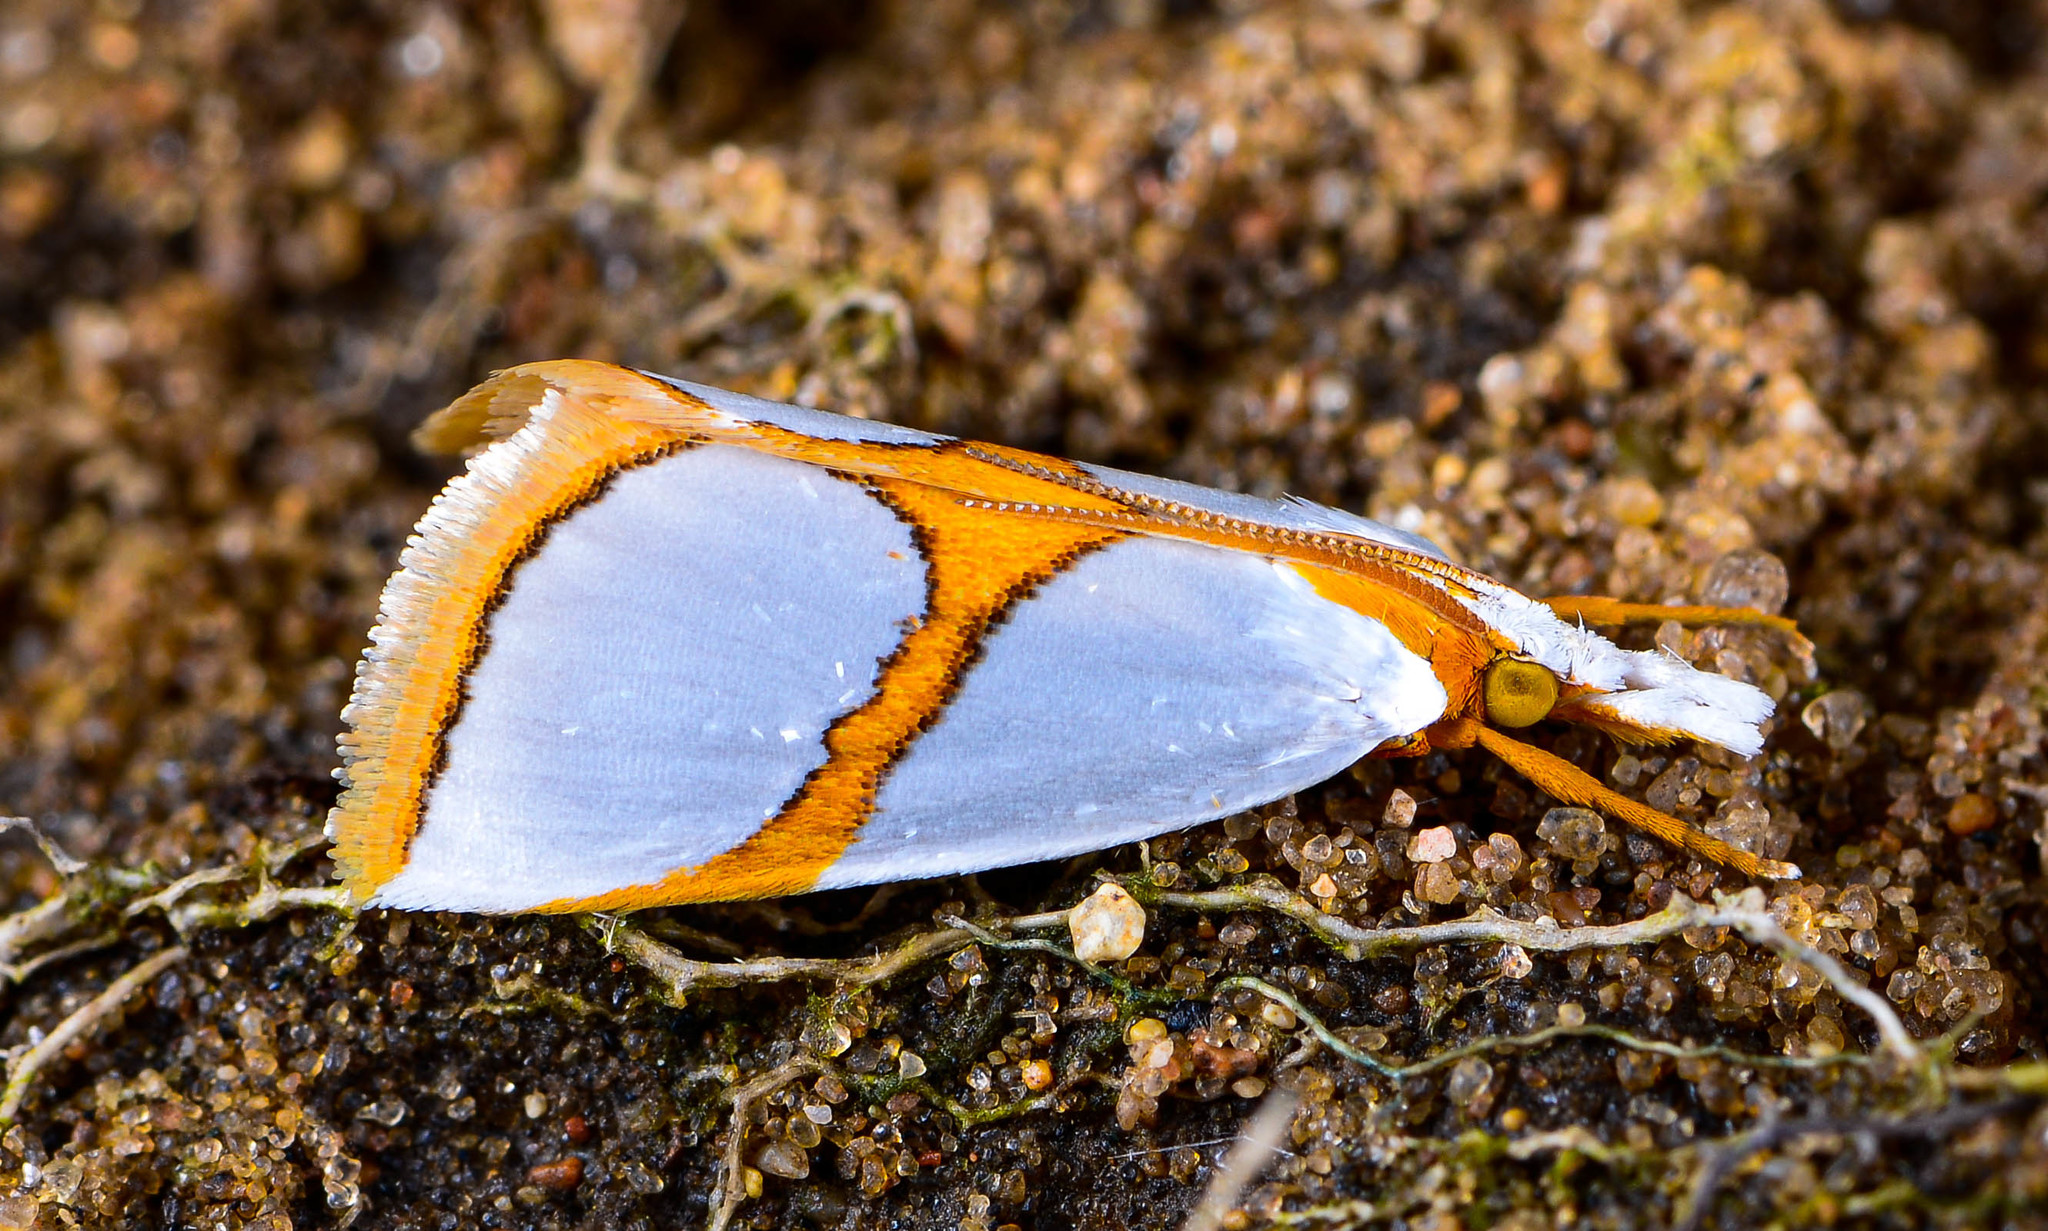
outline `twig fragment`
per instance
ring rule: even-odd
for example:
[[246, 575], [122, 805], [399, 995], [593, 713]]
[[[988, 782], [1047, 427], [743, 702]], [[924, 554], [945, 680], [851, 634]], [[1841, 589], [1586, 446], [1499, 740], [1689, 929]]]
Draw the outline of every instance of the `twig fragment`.
[[[25, 817], [0, 817], [0, 830], [28, 829], [59, 872], [68, 878], [91, 871], [83, 886], [69, 885], [31, 908], [0, 918], [0, 988], [19, 983], [42, 967], [118, 941], [123, 932], [110, 915], [126, 921], [156, 910], [183, 936], [200, 926], [240, 926], [270, 918], [290, 908], [321, 907], [346, 911], [352, 907], [346, 891], [336, 888], [280, 888], [270, 879], [296, 858], [326, 843], [318, 834], [291, 842], [262, 844], [250, 862], [200, 869], [164, 886], [149, 869], [93, 868], [65, 854]], [[251, 896], [238, 902], [185, 905], [184, 900], [199, 888], [230, 882], [254, 874], [259, 886]], [[89, 935], [81, 935], [90, 927], [102, 929]]]
[[1184, 1223], [1182, 1231], [1219, 1231], [1227, 1214], [1236, 1206], [1244, 1190], [1257, 1180], [1280, 1149], [1300, 1100], [1294, 1092], [1277, 1086], [1267, 1096], [1214, 1173], [1195, 1209]]
[[[1753, 943], [1765, 945], [1818, 971], [1844, 999], [1855, 1004], [1871, 1017], [1885, 1046], [1908, 1065], [1918, 1065], [1924, 1058], [1924, 1050], [1907, 1029], [1886, 999], [1846, 971], [1835, 958], [1790, 936], [1777, 921], [1747, 899], [1761, 899], [1761, 892], [1753, 889], [1744, 892], [1735, 902], [1724, 898], [1713, 910], [1705, 912], [1698, 926], [1724, 926], [1733, 928]], [[1702, 909], [1688, 902], [1694, 911]]]
[[2041, 1101], [2034, 1096], [2017, 1096], [1989, 1102], [1957, 1104], [1917, 1115], [1894, 1119], [1851, 1119], [1824, 1117], [1776, 1120], [1721, 1142], [1703, 1145], [1701, 1166], [1688, 1199], [1673, 1222], [1674, 1231], [1698, 1231], [1716, 1190], [1744, 1159], [1760, 1151], [1804, 1136], [1831, 1135], [1864, 1139], [1873, 1144], [1884, 1141], [1941, 1139], [1985, 1120], [2024, 1111]]
[[65, 851], [43, 831], [33, 819], [25, 816], [0, 816], [0, 832], [11, 830], [23, 830], [28, 832], [45, 857], [60, 875], [68, 877], [83, 871], [88, 865]]
[[62, 944], [15, 963], [0, 967], [0, 987], [7, 982], [24, 983], [38, 970], [61, 961], [117, 943], [122, 938], [119, 932], [107, 931]]
[[40, 959], [20, 960], [19, 955], [31, 947], [62, 938], [71, 928], [68, 894], [61, 891], [35, 906], [0, 919], [0, 987], [19, 981], [31, 970], [42, 963]]
[[[588, 916], [584, 925], [600, 931], [609, 950], [633, 962], [661, 982], [666, 999], [679, 1006], [692, 994], [705, 990], [808, 979], [829, 980], [845, 986], [864, 986], [885, 981], [922, 962], [951, 953], [989, 934], [983, 929], [956, 925], [916, 936], [894, 949], [868, 957], [845, 959], [770, 957], [728, 962], [710, 962], [689, 958], [637, 927], [611, 916]], [[1065, 921], [1063, 911], [1003, 920], [1000, 925], [1015, 929], [1046, 927]]]
[[[353, 900], [348, 891], [338, 886], [282, 887], [271, 879], [299, 856], [326, 843], [323, 835], [277, 845], [263, 844], [251, 861], [197, 870], [148, 895], [134, 899], [122, 909], [124, 919], [157, 910], [182, 937], [200, 927], [239, 927], [269, 919], [287, 910], [302, 907], [322, 907], [344, 912], [353, 910]], [[183, 903], [185, 898], [202, 887], [230, 882], [253, 874], [257, 882], [254, 892], [240, 901]]]
[[1746, 1053], [1718, 1045], [1692, 1046], [1643, 1037], [1615, 1027], [1593, 1023], [1549, 1026], [1526, 1034], [1486, 1038], [1408, 1064], [1390, 1064], [1341, 1038], [1295, 996], [1259, 978], [1236, 976], [1217, 981], [1216, 992], [1237, 988], [1252, 990], [1288, 1008], [1318, 1041], [1346, 1059], [1384, 1077], [1398, 1080], [1418, 1076], [1453, 1064], [1461, 1059], [1498, 1050], [1533, 1048], [1560, 1038], [1599, 1038], [1625, 1048], [1680, 1059], [1716, 1059], [1735, 1064], [1764, 1068], [1806, 1069], [1868, 1064], [1868, 1056], [1847, 1052], [1815, 1057], [1795, 1057]]
[[229, 864], [196, 870], [182, 877], [160, 890], [137, 898], [127, 903], [122, 910], [122, 917], [129, 918], [154, 910], [170, 911], [180, 900], [193, 891], [204, 886], [232, 881], [245, 874], [249, 869]]
[[1762, 891], [1753, 888], [1720, 897], [1709, 907], [1675, 893], [1666, 909], [1629, 923], [1566, 928], [1548, 917], [1532, 922], [1517, 921], [1484, 907], [1464, 919], [1398, 928], [1364, 928], [1326, 913], [1303, 896], [1267, 879], [1228, 889], [1194, 893], [1162, 893], [1149, 895], [1157, 904], [1216, 911], [1262, 907], [1295, 919], [1351, 960], [1444, 943], [1514, 943], [1528, 950], [1555, 952], [1652, 944], [1693, 929], [1728, 928], [1818, 972], [1843, 997], [1871, 1016], [1884, 1047], [1909, 1065], [1918, 1065], [1925, 1053], [1886, 1000], [1852, 975], [1832, 957], [1792, 937], [1765, 911]]
[[345, 913], [353, 911], [353, 899], [345, 887], [281, 887], [265, 877], [251, 896], [236, 902], [222, 903], [201, 902], [177, 907], [166, 912], [167, 921], [182, 937], [201, 927], [239, 927], [267, 920], [287, 911], [302, 908], [323, 908]]
[[724, 1168], [719, 1197], [707, 1221], [706, 1231], [724, 1231], [741, 1202], [746, 1198], [744, 1147], [746, 1127], [753, 1104], [796, 1079], [821, 1071], [824, 1065], [814, 1057], [801, 1055], [726, 1091], [724, 1097], [731, 1107], [731, 1129], [724, 1153]]
[[165, 969], [185, 959], [190, 953], [184, 946], [175, 946], [152, 955], [110, 983], [101, 993], [61, 1021], [53, 1031], [13, 1061], [4, 1090], [0, 1092], [0, 1126], [12, 1125], [30, 1085], [42, 1068], [74, 1042], [118, 1011], [128, 999]]

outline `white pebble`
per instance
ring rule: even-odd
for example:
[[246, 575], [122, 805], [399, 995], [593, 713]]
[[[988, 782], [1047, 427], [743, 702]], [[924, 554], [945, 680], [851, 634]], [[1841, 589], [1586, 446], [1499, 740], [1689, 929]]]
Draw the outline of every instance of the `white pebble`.
[[1406, 828], [1412, 824], [1417, 810], [1417, 801], [1404, 790], [1396, 789], [1391, 793], [1383, 815], [1383, 823], [1389, 827]]
[[1123, 961], [1136, 952], [1143, 942], [1146, 919], [1143, 907], [1118, 884], [1105, 883], [1069, 911], [1068, 920], [1076, 956], [1086, 962]]
[[1413, 836], [1407, 848], [1407, 856], [1411, 861], [1427, 864], [1442, 862], [1456, 856], [1458, 848], [1457, 840], [1450, 827], [1440, 826], [1420, 831]]

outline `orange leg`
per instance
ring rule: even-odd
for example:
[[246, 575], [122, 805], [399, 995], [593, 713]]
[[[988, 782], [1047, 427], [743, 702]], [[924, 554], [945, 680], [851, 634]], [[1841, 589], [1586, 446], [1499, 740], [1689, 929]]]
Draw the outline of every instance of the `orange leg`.
[[1754, 878], [1795, 879], [1802, 874], [1794, 864], [1759, 857], [1699, 831], [1683, 821], [1612, 790], [1572, 764], [1548, 752], [1510, 738], [1468, 717], [1440, 722], [1426, 733], [1431, 746], [1445, 749], [1481, 746], [1535, 785], [1564, 803], [1596, 809], [1702, 858], [1731, 867]]

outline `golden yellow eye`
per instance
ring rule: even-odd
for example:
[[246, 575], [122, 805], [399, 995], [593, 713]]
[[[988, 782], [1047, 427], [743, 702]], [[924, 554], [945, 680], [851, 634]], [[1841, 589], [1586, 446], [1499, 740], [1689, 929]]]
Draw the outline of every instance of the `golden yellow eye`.
[[1485, 672], [1484, 701], [1487, 719], [1496, 725], [1512, 728], [1527, 727], [1547, 717], [1557, 702], [1559, 694], [1558, 679], [1549, 669], [1532, 662], [1503, 658], [1492, 663]]

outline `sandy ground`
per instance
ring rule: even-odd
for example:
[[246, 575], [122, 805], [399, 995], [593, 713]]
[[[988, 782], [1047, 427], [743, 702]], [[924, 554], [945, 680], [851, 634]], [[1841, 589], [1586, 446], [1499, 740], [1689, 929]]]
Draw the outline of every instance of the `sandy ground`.
[[[79, 871], [16, 836], [2, 849], [0, 1227], [1177, 1227], [1269, 1091], [1297, 1099], [1269, 1169], [1207, 1209], [1225, 1227], [2048, 1226], [2041, 825], [2048, 792], [2048, 5], [2032, 3], [1180, 3], [558, 0], [454, 6], [15, 0], [0, 10], [0, 812], [31, 815]], [[1591, 734], [1539, 729], [1537, 739], [1618, 787], [1809, 873], [1690, 917], [1740, 880], [1551, 803], [1478, 753], [1376, 763], [1259, 813], [1074, 862], [866, 893], [663, 912], [614, 932], [584, 922], [342, 913], [319, 904], [339, 707], [402, 538], [455, 462], [413, 452], [411, 426], [494, 367], [563, 355], [613, 359], [782, 398], [1265, 494], [1289, 491], [1393, 521], [1529, 592], [1783, 605], [1817, 650], [1754, 631], [1643, 629], [1638, 634], [1781, 698], [1762, 756], [1616, 748]], [[1107, 873], [1150, 909], [1140, 953], [1094, 973], [1005, 921], [1072, 905]], [[1545, 952], [1545, 921], [1625, 929], [1592, 947]], [[678, 960], [885, 958], [711, 973]], [[1485, 909], [1500, 919], [1463, 938], [1399, 931]]]

